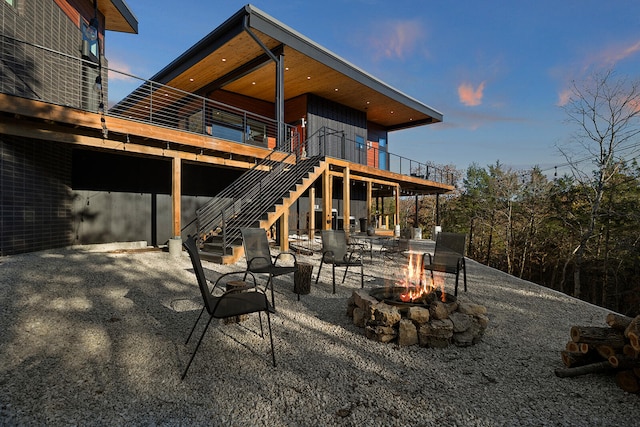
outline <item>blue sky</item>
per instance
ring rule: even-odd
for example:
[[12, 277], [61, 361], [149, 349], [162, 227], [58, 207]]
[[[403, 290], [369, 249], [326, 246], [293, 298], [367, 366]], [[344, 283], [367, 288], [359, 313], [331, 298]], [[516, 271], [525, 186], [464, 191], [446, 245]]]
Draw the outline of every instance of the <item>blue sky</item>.
[[[366, 0], [338, 0], [310, 1], [254, 0], [253, 5], [362, 69], [444, 114], [444, 123], [393, 133], [389, 136], [390, 151], [415, 160], [454, 165], [464, 171], [472, 162], [484, 167], [497, 161], [516, 170], [529, 169], [536, 165], [548, 170], [566, 162], [555, 146], [567, 140], [574, 129], [565, 123], [565, 114], [560, 107], [571, 81], [584, 79], [593, 70], [613, 68], [620, 74], [638, 79], [640, 72], [640, 0], [536, 0], [460, 0], [456, 1]], [[105, 48], [110, 67], [148, 79], [247, 3], [238, 1], [126, 0], [139, 22], [139, 35], [108, 32]]]

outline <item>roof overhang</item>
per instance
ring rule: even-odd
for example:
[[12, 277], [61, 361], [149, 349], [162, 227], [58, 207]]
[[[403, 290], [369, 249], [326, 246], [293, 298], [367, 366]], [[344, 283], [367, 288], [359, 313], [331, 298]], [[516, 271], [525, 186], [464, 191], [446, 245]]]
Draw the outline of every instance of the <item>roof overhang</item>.
[[138, 20], [128, 6], [124, 0], [97, 0], [97, 7], [99, 11], [105, 18], [106, 30], [113, 31], [138, 34]]
[[218, 89], [269, 102], [275, 102], [276, 90], [275, 65], [263, 48], [283, 53], [285, 58], [284, 87], [285, 101], [306, 94], [313, 94], [366, 113], [368, 121], [375, 123], [387, 130], [397, 130], [443, 121], [442, 113], [386, 84], [251, 5], [247, 5], [154, 76], [152, 80], [193, 93], [204, 95]]

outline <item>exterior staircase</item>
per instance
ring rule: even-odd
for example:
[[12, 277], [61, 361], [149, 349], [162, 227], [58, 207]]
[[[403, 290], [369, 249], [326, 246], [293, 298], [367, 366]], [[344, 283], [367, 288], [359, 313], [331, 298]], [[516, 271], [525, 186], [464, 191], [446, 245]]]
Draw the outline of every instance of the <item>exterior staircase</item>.
[[201, 257], [207, 260], [223, 264], [235, 263], [244, 253], [240, 228], [249, 227], [270, 228], [317, 179], [326, 170], [327, 165], [322, 156], [303, 158], [296, 158], [295, 154], [291, 154], [275, 151], [246, 172], [204, 206], [196, 211], [197, 234], [201, 245]]

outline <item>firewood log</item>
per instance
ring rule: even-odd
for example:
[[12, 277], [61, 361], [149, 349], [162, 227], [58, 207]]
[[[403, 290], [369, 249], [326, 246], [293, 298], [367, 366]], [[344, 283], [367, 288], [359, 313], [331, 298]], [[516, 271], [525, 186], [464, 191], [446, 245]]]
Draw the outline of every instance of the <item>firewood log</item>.
[[566, 350], [562, 350], [561, 353], [562, 360], [565, 366], [569, 368], [574, 367], [585, 365], [592, 363], [595, 361], [594, 357], [592, 353], [572, 352]]
[[635, 368], [640, 366], [640, 360], [633, 358], [621, 354], [617, 354], [611, 356], [607, 359], [613, 368], [626, 370]]
[[621, 315], [614, 313], [609, 313], [606, 318], [606, 323], [611, 327], [615, 329], [624, 331], [633, 319], [633, 318], [627, 316]]
[[624, 336], [628, 338], [631, 345], [634, 349], [640, 351], [640, 315], [632, 319], [632, 320], [627, 327], [624, 332]]
[[626, 344], [623, 348], [623, 354], [629, 357], [636, 358], [640, 355], [640, 350], [635, 350], [631, 344]]
[[632, 393], [638, 393], [640, 390], [640, 385], [637, 377], [632, 371], [628, 370], [624, 370], [616, 373], [615, 377], [617, 385], [623, 390]]
[[588, 326], [584, 327], [576, 326], [572, 326], [570, 332], [571, 339], [575, 342], [593, 345], [610, 345], [615, 347], [622, 348], [626, 342], [624, 338], [623, 332], [609, 327], [592, 327]]
[[575, 353], [581, 353], [585, 354], [589, 352], [590, 348], [588, 344], [582, 343], [577, 343], [573, 341], [569, 341], [566, 345], [565, 350]]
[[570, 377], [574, 377], [587, 374], [596, 373], [603, 373], [610, 372], [614, 370], [611, 366], [608, 361], [600, 361], [602, 362], [597, 362], [580, 366], [563, 368], [559, 368], [555, 369], [555, 375], [562, 378]]

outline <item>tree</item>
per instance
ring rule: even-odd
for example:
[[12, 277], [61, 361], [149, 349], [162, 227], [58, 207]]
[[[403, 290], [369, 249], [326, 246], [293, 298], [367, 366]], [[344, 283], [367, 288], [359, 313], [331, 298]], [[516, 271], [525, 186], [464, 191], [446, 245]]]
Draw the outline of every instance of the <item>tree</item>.
[[[572, 83], [570, 100], [563, 108], [567, 116], [567, 122], [577, 128], [569, 146], [559, 148], [571, 168], [573, 176], [585, 191], [590, 208], [587, 223], [583, 225], [578, 245], [574, 249], [575, 264], [574, 275], [574, 296], [581, 297], [581, 269], [587, 247], [596, 230], [596, 223], [607, 184], [618, 171], [618, 166], [623, 160], [622, 155], [626, 149], [633, 149], [632, 141], [640, 132], [640, 81], [631, 81], [624, 77], [618, 78], [612, 70], [602, 72], [595, 72], [582, 82]], [[591, 160], [593, 168], [586, 168], [582, 166], [584, 160]]]

